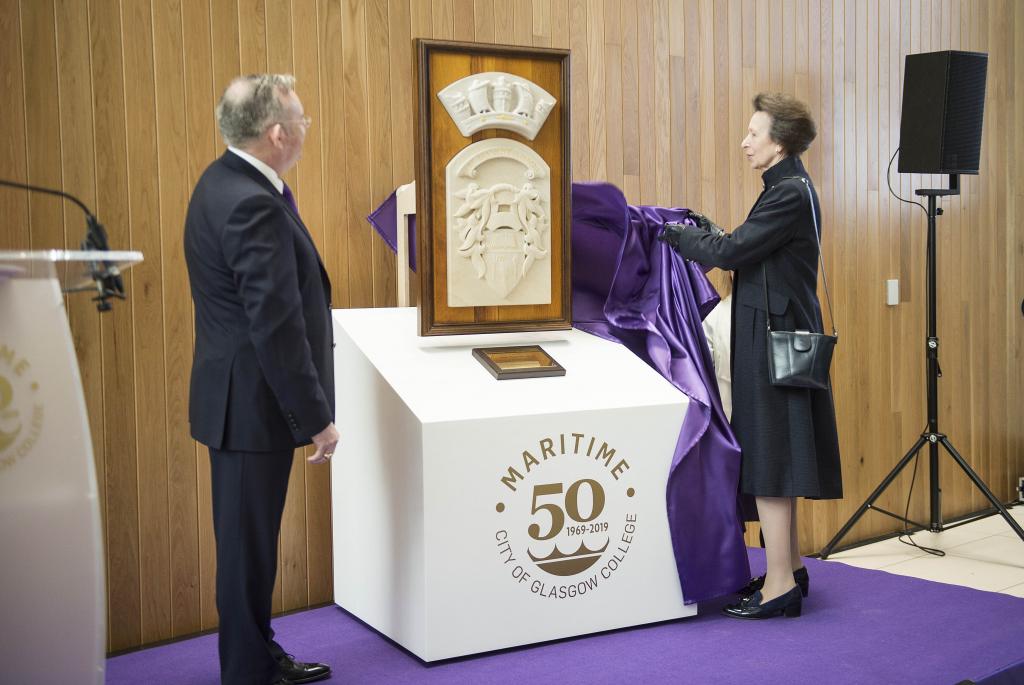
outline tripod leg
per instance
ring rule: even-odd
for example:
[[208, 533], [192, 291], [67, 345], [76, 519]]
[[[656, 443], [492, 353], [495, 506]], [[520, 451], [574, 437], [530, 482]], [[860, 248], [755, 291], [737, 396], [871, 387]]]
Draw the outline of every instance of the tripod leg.
[[1002, 503], [998, 500], [981, 479], [971, 468], [951, 444], [947, 437], [943, 436], [940, 440], [940, 442], [973, 482], [999, 512], [1018, 536], [1024, 541], [1024, 530], [1008, 512]]
[[843, 538], [901, 471], [927, 442], [923, 434], [904, 456], [869, 497], [860, 507], [851, 518], [822, 550], [819, 555], [821, 559], [827, 559], [838, 542]]

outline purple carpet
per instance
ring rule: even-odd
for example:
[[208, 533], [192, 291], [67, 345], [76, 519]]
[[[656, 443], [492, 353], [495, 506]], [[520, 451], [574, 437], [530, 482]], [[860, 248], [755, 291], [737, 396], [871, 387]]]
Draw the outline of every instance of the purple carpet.
[[[330, 662], [335, 672], [328, 684], [433, 683], [479, 685], [492, 683], [571, 684], [736, 683], [950, 683], [966, 680], [993, 685], [1024, 683], [1024, 599], [821, 561], [806, 560], [812, 583], [802, 618], [747, 622], [723, 617], [717, 612], [726, 600], [701, 604], [697, 617], [427, 665], [336, 606], [287, 615], [273, 622], [278, 641], [300, 659]], [[113, 685], [146, 684], [216, 685], [217, 679], [216, 635], [209, 635], [111, 658], [107, 663], [106, 683]], [[764, 571], [763, 551], [751, 549], [751, 566], [756, 574]]]

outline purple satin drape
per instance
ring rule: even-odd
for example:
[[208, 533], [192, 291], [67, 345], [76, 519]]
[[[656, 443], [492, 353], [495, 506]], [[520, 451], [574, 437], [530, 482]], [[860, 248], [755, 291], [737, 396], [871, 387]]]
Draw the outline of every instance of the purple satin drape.
[[[579, 329], [626, 346], [691, 399], [674, 451], [666, 493], [667, 511], [677, 568], [687, 604], [728, 593], [745, 584], [750, 576], [738, 506], [740, 450], [722, 409], [713, 366], [700, 322], [720, 299], [698, 265], [682, 260], [655, 237], [665, 221], [688, 221], [685, 209], [628, 206], [620, 189], [608, 183], [574, 183], [572, 191], [573, 325]], [[368, 218], [391, 248], [395, 247], [394, 194]]]
[[[366, 218], [381, 237], [388, 245], [392, 251], [397, 253], [397, 207], [396, 190], [376, 209]], [[409, 266], [415, 272], [417, 267], [416, 260], [417, 245], [416, 240], [415, 215], [409, 215]]]

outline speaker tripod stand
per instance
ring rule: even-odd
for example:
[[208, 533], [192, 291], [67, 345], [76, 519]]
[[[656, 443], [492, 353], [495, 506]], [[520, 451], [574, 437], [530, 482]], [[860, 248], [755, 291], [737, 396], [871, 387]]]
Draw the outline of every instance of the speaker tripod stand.
[[[820, 558], [826, 559], [864, 513], [871, 509], [922, 529], [938, 532], [976, 520], [979, 516], [947, 526], [943, 524], [941, 508], [941, 489], [939, 485], [939, 447], [943, 447], [1023, 541], [1024, 531], [999, 500], [955, 448], [947, 436], [938, 429], [938, 378], [941, 374], [938, 361], [939, 340], [937, 335], [936, 316], [936, 217], [942, 214], [941, 208], [937, 208], [936, 196], [959, 195], [959, 176], [950, 174], [950, 189], [918, 189], [915, 194], [928, 197], [927, 270], [927, 329], [926, 352], [927, 394], [927, 428], [904, 456], [848, 521], [820, 552]], [[927, 444], [929, 452], [930, 499], [930, 526], [918, 523], [874, 505], [874, 503], [898, 475]]]

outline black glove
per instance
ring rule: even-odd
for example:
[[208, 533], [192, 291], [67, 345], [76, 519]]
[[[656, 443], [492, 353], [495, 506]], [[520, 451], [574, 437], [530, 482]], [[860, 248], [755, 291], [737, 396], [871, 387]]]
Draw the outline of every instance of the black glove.
[[716, 236], [724, 235], [725, 231], [712, 221], [702, 214], [696, 212], [690, 211], [688, 216], [697, 223], [697, 227]]
[[666, 243], [674, 249], [678, 247], [679, 238], [685, 228], [684, 225], [676, 223], [666, 223], [662, 232], [657, 235], [658, 240]]

